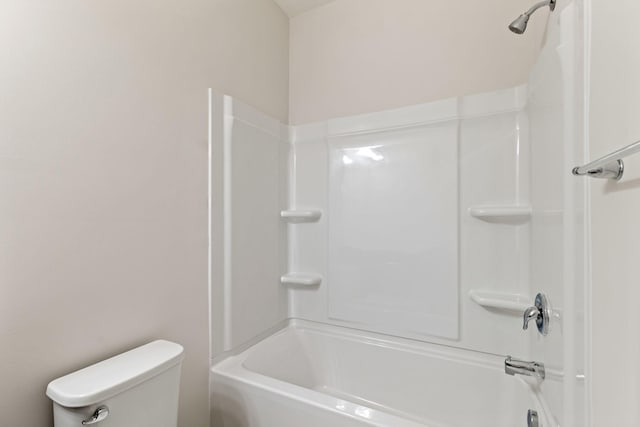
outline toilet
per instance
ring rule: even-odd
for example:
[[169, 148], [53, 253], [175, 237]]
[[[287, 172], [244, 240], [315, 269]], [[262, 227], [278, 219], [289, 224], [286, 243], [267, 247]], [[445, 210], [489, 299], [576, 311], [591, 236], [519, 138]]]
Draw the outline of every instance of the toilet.
[[54, 427], [78, 427], [84, 425], [94, 425], [98, 427], [177, 427], [177, 419], [181, 366], [184, 355], [183, 347], [173, 342], [158, 340], [134, 349], [57, 379], [48, 384], [46, 394], [53, 402]]

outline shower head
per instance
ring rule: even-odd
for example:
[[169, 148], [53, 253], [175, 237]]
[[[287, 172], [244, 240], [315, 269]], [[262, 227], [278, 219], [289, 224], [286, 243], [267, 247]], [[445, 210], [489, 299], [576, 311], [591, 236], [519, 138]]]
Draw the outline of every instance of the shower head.
[[509, 28], [513, 33], [518, 34], [523, 34], [526, 30], [530, 15], [529, 15], [525, 13], [521, 15], [509, 25]]
[[536, 4], [532, 7], [526, 12], [521, 15], [509, 25], [509, 29], [516, 34], [522, 34], [526, 31], [529, 19], [534, 12], [543, 7], [548, 6], [552, 12], [556, 5], [556, 0], [545, 0]]

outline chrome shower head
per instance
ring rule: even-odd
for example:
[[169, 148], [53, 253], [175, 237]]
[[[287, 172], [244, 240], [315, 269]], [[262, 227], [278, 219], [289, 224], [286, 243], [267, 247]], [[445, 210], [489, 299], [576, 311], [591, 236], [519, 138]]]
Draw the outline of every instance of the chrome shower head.
[[513, 33], [518, 34], [523, 34], [526, 30], [530, 15], [529, 15], [525, 13], [521, 15], [509, 25], [509, 28]]
[[543, 7], [548, 6], [552, 12], [555, 10], [556, 0], [545, 0], [536, 4], [526, 12], [521, 15], [509, 25], [509, 29], [516, 34], [522, 34], [526, 31], [529, 19], [534, 12]]

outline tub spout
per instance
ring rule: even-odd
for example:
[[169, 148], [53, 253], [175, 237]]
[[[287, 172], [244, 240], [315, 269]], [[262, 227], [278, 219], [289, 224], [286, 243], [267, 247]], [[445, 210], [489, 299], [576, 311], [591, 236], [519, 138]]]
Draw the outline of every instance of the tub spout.
[[510, 356], [508, 356], [505, 361], [505, 373], [509, 375], [519, 375], [530, 376], [535, 377], [539, 379], [544, 380], [545, 376], [545, 371], [544, 364], [533, 361], [525, 361], [514, 359]]

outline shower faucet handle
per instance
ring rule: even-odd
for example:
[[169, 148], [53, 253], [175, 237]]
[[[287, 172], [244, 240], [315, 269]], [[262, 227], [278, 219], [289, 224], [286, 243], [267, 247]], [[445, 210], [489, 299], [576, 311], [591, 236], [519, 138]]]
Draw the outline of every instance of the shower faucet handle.
[[540, 310], [536, 307], [535, 306], [527, 308], [524, 312], [523, 317], [523, 330], [527, 330], [528, 328], [529, 322], [534, 319], [537, 319], [540, 314]]
[[548, 334], [550, 315], [550, 308], [547, 297], [544, 294], [538, 293], [535, 299], [535, 305], [526, 309], [523, 314], [523, 330], [527, 330], [529, 322], [535, 319], [538, 331], [544, 336]]

